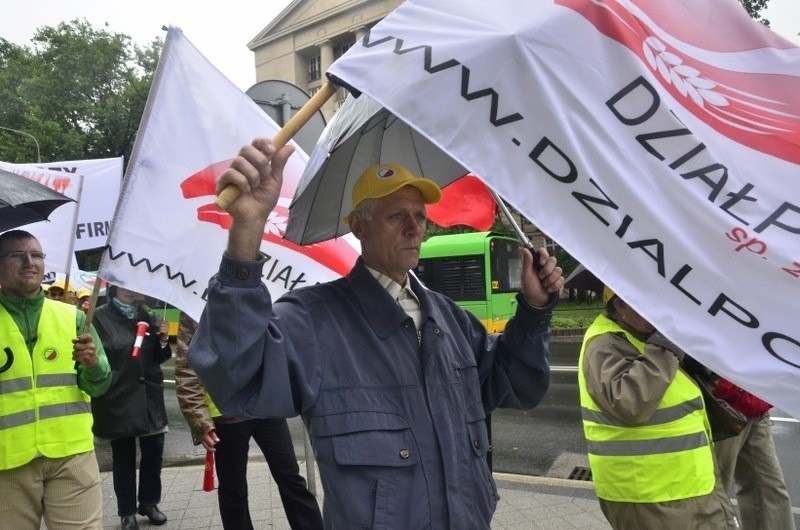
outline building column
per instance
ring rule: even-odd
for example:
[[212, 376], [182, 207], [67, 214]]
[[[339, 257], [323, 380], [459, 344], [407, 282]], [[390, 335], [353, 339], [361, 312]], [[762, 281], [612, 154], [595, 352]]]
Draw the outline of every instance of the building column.
[[355, 34], [356, 42], [360, 41], [369, 29], [367, 26], [361, 26], [359, 27], [354, 29], [353, 32]]

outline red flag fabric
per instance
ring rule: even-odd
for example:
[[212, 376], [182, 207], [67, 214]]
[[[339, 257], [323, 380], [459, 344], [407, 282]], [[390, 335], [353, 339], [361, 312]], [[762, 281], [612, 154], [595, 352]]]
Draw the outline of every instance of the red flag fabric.
[[494, 223], [496, 204], [491, 194], [483, 182], [473, 174], [467, 174], [449, 184], [442, 189], [442, 198], [438, 203], [428, 206], [427, 213], [430, 220], [439, 226], [446, 227], [457, 225], [466, 225], [480, 231], [488, 231]]
[[211, 451], [207, 451], [205, 461], [203, 480], [203, 490], [207, 492], [213, 491], [215, 488], [215, 484], [214, 469], [215, 465], [214, 458], [214, 453]]

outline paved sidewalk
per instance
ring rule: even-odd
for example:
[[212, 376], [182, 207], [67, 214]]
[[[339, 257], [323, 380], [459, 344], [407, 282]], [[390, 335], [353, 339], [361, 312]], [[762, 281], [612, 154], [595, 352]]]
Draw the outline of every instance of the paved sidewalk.
[[[574, 529], [605, 530], [610, 528], [601, 512], [591, 483], [586, 482], [495, 473], [500, 499], [492, 526], [496, 530], [570, 530]], [[203, 492], [202, 487], [203, 465], [193, 465], [165, 467], [162, 472], [163, 499], [159, 506], [168, 518], [167, 524], [158, 528], [166, 530], [185, 529], [221, 529], [216, 492]], [[289, 529], [277, 489], [263, 461], [251, 460], [248, 467], [250, 511], [256, 529]], [[102, 472], [104, 529], [119, 529], [120, 519], [117, 514], [111, 472]], [[137, 516], [142, 529], [151, 527], [145, 517]], [[322, 502], [322, 488], [317, 478], [317, 498]], [[301, 462], [301, 472], [305, 471], [305, 463]]]

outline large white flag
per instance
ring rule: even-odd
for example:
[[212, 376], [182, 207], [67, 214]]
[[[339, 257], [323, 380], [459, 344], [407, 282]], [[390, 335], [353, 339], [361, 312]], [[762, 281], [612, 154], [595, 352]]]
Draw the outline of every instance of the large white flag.
[[74, 233], [79, 211], [83, 179], [83, 175], [44, 170], [24, 164], [13, 164], [5, 162], [0, 162], [0, 168], [21, 175], [38, 182], [76, 201], [65, 204], [55, 209], [47, 220], [29, 224], [19, 228], [31, 233], [39, 240], [46, 255], [44, 272], [46, 281], [54, 280], [57, 273], [67, 274], [75, 267], [74, 244], [75, 240]]
[[680, 346], [717, 371], [800, 419], [800, 327], [797, 322], [800, 284], [800, 49], [749, 18], [737, 0], [600, 0], [550, 0], [522, 8], [518, 0], [409, 0], [377, 25], [327, 72], [373, 97], [482, 178]]
[[[242, 146], [257, 136], [272, 136], [280, 129], [251, 99], [228, 80], [189, 42], [179, 29], [170, 27], [132, 155], [127, 168], [119, 201], [98, 275], [105, 280], [166, 301], [198, 320], [203, 307], [208, 280], [217, 270], [226, 242], [230, 216], [215, 206], [214, 180], [226, 167]], [[287, 166], [279, 204], [268, 222], [261, 249], [268, 257], [263, 277], [274, 297], [295, 288], [336, 278], [348, 272], [358, 254], [348, 242], [341, 240], [301, 248], [283, 240], [288, 206], [308, 157], [297, 147]]]

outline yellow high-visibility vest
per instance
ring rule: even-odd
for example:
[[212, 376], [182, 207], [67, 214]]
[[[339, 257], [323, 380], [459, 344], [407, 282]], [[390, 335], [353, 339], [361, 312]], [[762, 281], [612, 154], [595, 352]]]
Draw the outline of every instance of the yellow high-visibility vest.
[[594, 337], [607, 333], [621, 333], [642, 355], [646, 345], [608, 318], [602, 315], [590, 326], [584, 338], [579, 360], [579, 384], [583, 426], [588, 445], [589, 460], [597, 496], [608, 501], [638, 503], [655, 503], [685, 499], [709, 494], [715, 487], [714, 463], [708, 423], [700, 389], [681, 369], [668, 388], [655, 413], [645, 425], [637, 426], [624, 425], [618, 420], [602, 412], [587, 391], [583, 365], [587, 345]]
[[220, 417], [222, 414], [216, 406], [211, 398], [207, 392], [204, 392], [205, 403], [209, 408], [210, 414], [212, 418]]
[[32, 353], [28, 352], [24, 338], [10, 314], [0, 304], [0, 335], [4, 338], [0, 357], [5, 358], [10, 351], [14, 361], [7, 370], [0, 375], [0, 470], [13, 469], [26, 464], [39, 454], [52, 458], [59, 458], [90, 451], [94, 448], [90, 397], [77, 387], [77, 375], [72, 357], [73, 347], [72, 340], [76, 335], [76, 310], [75, 306], [45, 299], [37, 331], [37, 340]]

